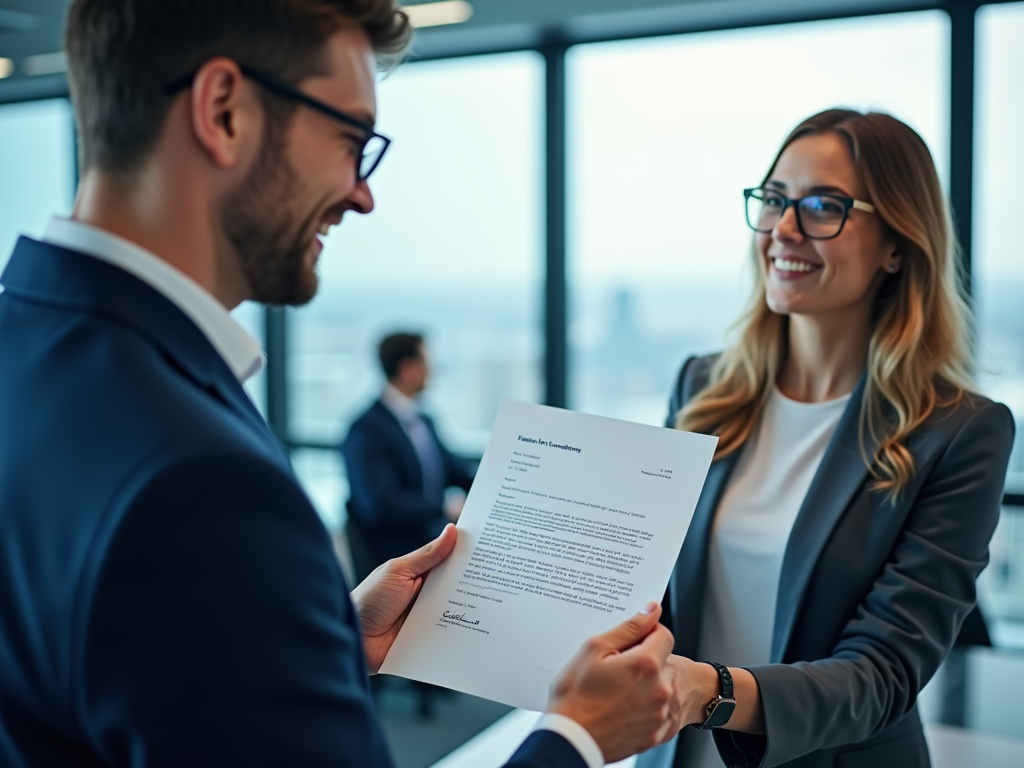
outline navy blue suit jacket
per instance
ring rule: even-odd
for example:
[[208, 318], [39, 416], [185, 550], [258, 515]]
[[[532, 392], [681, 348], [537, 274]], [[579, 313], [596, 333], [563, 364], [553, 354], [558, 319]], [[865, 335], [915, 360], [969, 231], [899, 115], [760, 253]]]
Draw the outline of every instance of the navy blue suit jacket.
[[[347, 468], [351, 492], [347, 510], [360, 524], [377, 563], [405, 554], [425, 544], [438, 535], [446, 522], [441, 499], [429, 499], [424, 494], [424, 482], [420, 461], [406, 432], [392, 412], [378, 400], [352, 424], [341, 449]], [[451, 453], [440, 441], [431, 419], [423, 418], [439, 449], [444, 473], [444, 487], [456, 486], [468, 491], [474, 477], [467, 462]]]
[[[359, 627], [328, 536], [291, 470], [287, 457], [229, 369], [197, 327], [170, 301], [135, 277], [98, 259], [22, 238], [0, 281], [7, 290], [0, 295], [0, 766], [130, 766], [142, 768], [193, 766], [390, 766], [388, 751], [372, 710]], [[584, 765], [562, 737], [542, 731], [531, 736], [509, 764], [519, 766]]]

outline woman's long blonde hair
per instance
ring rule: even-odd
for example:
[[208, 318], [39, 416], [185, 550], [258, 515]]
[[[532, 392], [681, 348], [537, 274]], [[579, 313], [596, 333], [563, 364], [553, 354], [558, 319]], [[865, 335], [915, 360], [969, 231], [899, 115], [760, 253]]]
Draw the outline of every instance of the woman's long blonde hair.
[[[914, 460], [906, 445], [907, 437], [939, 407], [957, 402], [965, 392], [972, 391], [970, 340], [971, 313], [965, 300], [957, 243], [932, 157], [920, 136], [906, 124], [886, 114], [833, 109], [811, 116], [789, 134], [765, 178], [769, 178], [783, 151], [794, 141], [808, 135], [834, 133], [845, 141], [871, 202], [894, 237], [903, 260], [901, 272], [886, 275], [875, 299], [860, 422], [861, 447], [875, 480], [874, 487], [896, 500], [915, 474]], [[737, 451], [749, 437], [778, 378], [786, 352], [788, 317], [771, 312], [765, 300], [765, 282], [755, 247], [755, 283], [749, 305], [736, 325], [737, 337], [712, 367], [710, 383], [677, 414], [676, 427], [720, 436], [716, 460]], [[866, 436], [875, 446], [872, 457], [866, 456]]]

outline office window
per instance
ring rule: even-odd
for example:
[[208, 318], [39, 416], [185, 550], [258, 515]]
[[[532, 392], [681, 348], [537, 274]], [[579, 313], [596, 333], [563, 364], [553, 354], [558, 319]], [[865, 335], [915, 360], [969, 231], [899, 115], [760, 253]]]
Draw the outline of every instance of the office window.
[[[1024, 492], [1024, 315], [1019, 304], [1024, 292], [1024, 252], [1015, 202], [1024, 172], [1024, 53], [1024, 2], [981, 7], [976, 18], [976, 103], [973, 270], [973, 287], [978, 324], [978, 347], [982, 387], [992, 397], [1009, 405], [1017, 422], [1016, 445], [1009, 464], [1008, 491]], [[992, 545], [992, 560], [981, 581], [980, 600], [994, 624], [996, 644], [1024, 648], [1024, 508], [1006, 506]]]
[[18, 236], [23, 234], [39, 238], [52, 214], [69, 214], [73, 203], [75, 172], [74, 166], [73, 119], [70, 104], [65, 98], [20, 104], [0, 105], [0, 272], [6, 264]]
[[979, 350], [986, 390], [1014, 410], [1018, 424], [1017, 446], [1011, 465], [1017, 485], [1024, 486], [1024, 390], [1024, 314], [1020, 310], [1020, 298], [1024, 293], [1024, 250], [1015, 202], [1024, 172], [1024, 47], [1024, 2], [982, 7], [977, 16], [975, 171], [973, 286], [979, 329]]
[[[379, 130], [395, 142], [371, 181], [377, 208], [368, 216], [351, 215], [328, 238], [320, 260], [321, 288], [312, 304], [291, 314], [289, 344], [290, 430], [293, 441], [333, 445], [343, 438], [352, 419], [377, 397], [383, 384], [375, 349], [380, 337], [397, 329], [425, 332], [434, 372], [424, 401], [452, 449], [475, 455], [482, 451], [500, 401], [506, 397], [535, 402], [541, 394], [543, 233], [543, 59], [533, 52], [407, 64], [378, 84]], [[314, 499], [345, 498], [346, 488], [326, 487], [325, 464], [304, 454], [299, 469]], [[335, 511], [321, 509], [327, 520], [335, 520]]]
[[932, 11], [579, 46], [568, 53], [569, 174], [570, 404], [580, 410], [660, 425], [665, 420], [669, 388], [684, 357], [719, 350], [748, 293], [748, 263], [751, 235], [744, 222], [742, 188], [759, 184], [785, 135], [803, 118], [831, 106], [887, 110], [916, 128], [929, 144], [944, 179], [948, 163], [948, 74], [949, 20], [945, 14]]

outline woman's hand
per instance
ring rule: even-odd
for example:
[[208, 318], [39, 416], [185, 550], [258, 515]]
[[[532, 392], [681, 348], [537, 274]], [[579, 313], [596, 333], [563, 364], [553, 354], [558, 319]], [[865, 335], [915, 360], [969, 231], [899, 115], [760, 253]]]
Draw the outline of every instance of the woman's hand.
[[[682, 656], [672, 655], [666, 661], [675, 673], [675, 701], [671, 704], [680, 714], [680, 720], [685, 725], [701, 723], [706, 719], [706, 707], [720, 692], [720, 682], [716, 670], [707, 663], [697, 662]], [[734, 695], [737, 705], [728, 723], [722, 727], [726, 729], [755, 734], [764, 734], [764, 719], [759, 687], [753, 675], [747, 669], [730, 667], [734, 688]]]
[[719, 680], [716, 670], [708, 664], [696, 662], [683, 656], [673, 655], [668, 658], [667, 663], [672, 670], [675, 677], [675, 699], [672, 704], [673, 709], [679, 713], [679, 719], [683, 726], [704, 722], [706, 706], [719, 692]]

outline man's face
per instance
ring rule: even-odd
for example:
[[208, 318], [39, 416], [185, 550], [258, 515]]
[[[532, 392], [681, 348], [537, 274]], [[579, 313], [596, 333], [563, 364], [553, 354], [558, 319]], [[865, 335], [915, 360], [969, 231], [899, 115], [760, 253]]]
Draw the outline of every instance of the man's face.
[[[318, 287], [317, 262], [323, 247], [320, 238], [350, 210], [368, 214], [375, 204], [367, 183], [356, 179], [362, 142], [360, 131], [300, 105], [285, 126], [268, 119], [259, 157], [243, 183], [225, 199], [220, 211], [223, 230], [234, 249], [255, 301], [278, 305], [300, 305], [311, 301]], [[374, 53], [364, 32], [358, 28], [347, 28], [335, 34], [327, 43], [328, 75], [309, 78], [297, 86], [308, 95], [371, 125], [376, 117]]]
[[413, 369], [413, 375], [415, 379], [416, 390], [421, 393], [426, 388], [430, 373], [429, 359], [425, 347], [421, 343], [417, 358], [415, 358], [415, 365]]

